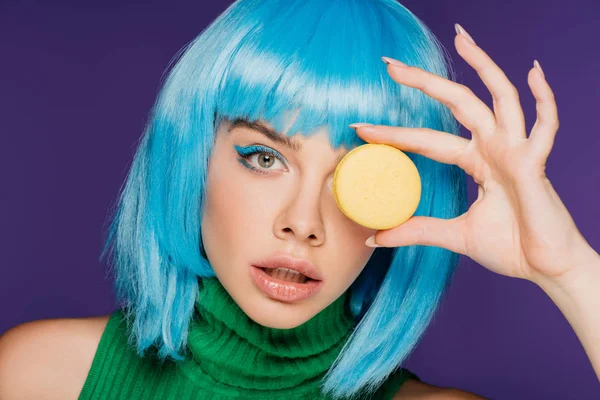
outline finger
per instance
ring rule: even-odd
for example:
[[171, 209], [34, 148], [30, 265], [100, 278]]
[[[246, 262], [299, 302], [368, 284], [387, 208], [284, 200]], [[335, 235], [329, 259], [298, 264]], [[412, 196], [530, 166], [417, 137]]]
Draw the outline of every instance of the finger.
[[361, 138], [370, 143], [379, 143], [391, 145], [401, 150], [419, 154], [442, 163], [456, 165], [463, 169], [469, 175], [474, 177], [476, 181], [482, 181], [483, 177], [478, 176], [474, 163], [469, 161], [465, 151], [471, 140], [459, 136], [448, 133], [427, 128], [417, 128], [395, 127], [383, 125], [362, 125], [354, 124], [350, 126], [355, 128], [357, 133]]
[[397, 227], [386, 230], [377, 231], [375, 235], [375, 243], [381, 246], [390, 247], [396, 247], [414, 245], [424, 245], [441, 247], [457, 253], [467, 255], [464, 237], [465, 227], [465, 220], [464, 215], [451, 219], [443, 219], [430, 217], [418, 216], [412, 217], [403, 224]]
[[[494, 110], [496, 125], [509, 135], [518, 138], [525, 138], [525, 122], [522, 108], [520, 104], [518, 91], [505, 74], [483, 49], [476, 44], [469, 41], [466, 37], [461, 34], [457, 34], [455, 38], [455, 45], [460, 56], [472, 67], [473, 67], [491, 94], [494, 102]], [[463, 28], [457, 24], [457, 32]]]
[[550, 86], [545, 79], [543, 72], [534, 67], [529, 73], [528, 78], [528, 83], [533, 94], [536, 100], [536, 108], [537, 118], [529, 137], [530, 141], [530, 146], [536, 157], [544, 164], [552, 149], [557, 131], [559, 127], [559, 121], [557, 107], [554, 94]]
[[384, 61], [388, 64], [387, 69], [388, 73], [393, 80], [400, 84], [415, 88], [446, 105], [460, 123], [464, 126], [474, 135], [478, 135], [482, 137], [493, 134], [495, 126], [495, 118], [493, 113], [484, 102], [479, 99], [469, 88], [465, 86], [419, 68], [409, 66], [403, 67], [393, 63], [398, 61], [385, 57]]

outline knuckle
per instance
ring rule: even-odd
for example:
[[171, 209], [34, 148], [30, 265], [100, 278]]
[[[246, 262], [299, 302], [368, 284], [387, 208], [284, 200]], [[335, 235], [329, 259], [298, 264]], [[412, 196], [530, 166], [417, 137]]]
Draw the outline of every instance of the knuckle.
[[427, 80], [423, 80], [416, 83], [415, 82], [415, 87], [422, 91], [426, 93], [429, 93], [431, 90], [431, 83]]
[[453, 111], [453, 112], [460, 108], [460, 105], [462, 102], [460, 98], [453, 98], [449, 100], [448, 100], [447, 104], [451, 111]]
[[509, 84], [507, 88], [498, 93], [496, 100], [499, 102], [512, 101], [518, 101], [520, 96], [519, 95], [518, 91], [514, 85], [510, 84]]
[[461, 92], [459, 95], [447, 96], [449, 97], [446, 103], [451, 109], [454, 109], [459, 107], [459, 105], [463, 103], [464, 96]]
[[428, 230], [426, 224], [423, 224], [418, 228], [417, 232], [417, 236], [418, 240], [422, 241], [422, 240], [427, 238], [427, 234]]
[[460, 84], [460, 88], [467, 93], [473, 93], [471, 89], [467, 86], [463, 84]]
[[462, 97], [471, 96], [469, 95], [474, 95], [474, 92], [467, 86], [463, 84], [459, 84], [459, 88], [460, 94]]
[[452, 96], [448, 101], [448, 105], [450, 109], [454, 110], [460, 108], [463, 104], [467, 103], [469, 98], [474, 95], [474, 92], [468, 87], [462, 84], [458, 84], [458, 92], [456, 96]]

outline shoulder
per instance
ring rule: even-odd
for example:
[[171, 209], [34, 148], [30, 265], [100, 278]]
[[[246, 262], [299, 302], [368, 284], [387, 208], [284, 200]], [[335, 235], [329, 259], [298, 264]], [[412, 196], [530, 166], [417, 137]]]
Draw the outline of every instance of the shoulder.
[[99, 343], [110, 315], [97, 316], [99, 317], [50, 319], [27, 322], [11, 328], [0, 337], [0, 398], [4, 400], [37, 399], [77, 399], [89, 372]]
[[440, 387], [432, 385], [413, 379], [407, 379], [393, 397], [393, 400], [412, 399], [435, 400], [480, 400], [484, 398], [472, 393], [457, 389]]

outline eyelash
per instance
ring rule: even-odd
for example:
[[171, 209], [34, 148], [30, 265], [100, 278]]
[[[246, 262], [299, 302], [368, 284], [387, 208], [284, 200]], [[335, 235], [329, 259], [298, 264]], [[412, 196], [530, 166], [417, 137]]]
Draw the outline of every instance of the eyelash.
[[251, 165], [248, 161], [250, 157], [256, 154], [266, 153], [272, 155], [285, 165], [284, 159], [279, 153], [272, 149], [264, 146], [256, 145], [252, 145], [247, 147], [233, 146], [241, 158], [237, 160], [245, 167], [255, 172], [260, 173], [265, 175], [271, 173], [266, 170], [268, 169], [257, 168]]

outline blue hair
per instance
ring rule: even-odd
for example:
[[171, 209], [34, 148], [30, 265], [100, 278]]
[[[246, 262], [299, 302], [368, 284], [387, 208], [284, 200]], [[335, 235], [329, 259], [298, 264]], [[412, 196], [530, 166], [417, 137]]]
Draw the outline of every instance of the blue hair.
[[[309, 135], [318, 127], [327, 126], [332, 147], [349, 149], [365, 143], [348, 124], [358, 122], [408, 127], [424, 127], [459, 135], [459, 126], [447, 107], [416, 89], [395, 83], [388, 75], [380, 56], [389, 56], [444, 77], [455, 79], [442, 45], [417, 17], [395, 0], [238, 0], [174, 57], [172, 67], [162, 84], [114, 211], [101, 258], [110, 257], [114, 268], [116, 293], [131, 327], [130, 339], [141, 356], [151, 345], [157, 348], [159, 358], [182, 359], [200, 278], [216, 276], [201, 245], [201, 219], [209, 159], [219, 122], [224, 119], [262, 119], [282, 131], [285, 112], [299, 111], [288, 133]], [[350, 308], [358, 324], [324, 379], [322, 391], [336, 398], [376, 390], [402, 363], [416, 346], [433, 317], [461, 256], [440, 247], [416, 245], [396, 248], [378, 248], [350, 289]], [[456, 166], [440, 163], [414, 153], [407, 153], [418, 168], [422, 181], [422, 197], [415, 215], [452, 219], [467, 210], [465, 173]]]

